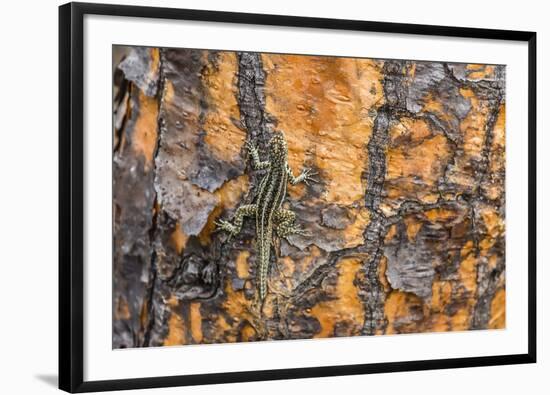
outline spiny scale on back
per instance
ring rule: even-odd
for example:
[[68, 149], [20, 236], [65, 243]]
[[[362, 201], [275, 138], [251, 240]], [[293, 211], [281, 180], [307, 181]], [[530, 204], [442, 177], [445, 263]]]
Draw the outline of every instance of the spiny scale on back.
[[282, 204], [285, 198], [287, 183], [295, 184], [302, 182], [316, 181], [312, 176], [316, 174], [306, 167], [299, 176], [295, 177], [288, 164], [288, 150], [284, 135], [280, 132], [275, 132], [268, 145], [269, 157], [268, 161], [260, 161], [258, 150], [252, 144], [247, 143], [248, 153], [252, 160], [254, 170], [267, 169], [267, 174], [262, 178], [253, 204], [240, 206], [236, 211], [232, 222], [221, 220], [217, 222], [218, 228], [228, 232], [230, 237], [239, 233], [245, 216], [254, 216], [256, 220], [256, 248], [258, 265], [257, 270], [257, 282], [259, 290], [260, 300], [264, 301], [267, 291], [267, 276], [269, 267], [273, 233], [274, 229], [279, 237], [286, 237], [292, 234], [305, 234], [304, 230], [294, 224], [296, 216], [294, 212], [282, 208]]

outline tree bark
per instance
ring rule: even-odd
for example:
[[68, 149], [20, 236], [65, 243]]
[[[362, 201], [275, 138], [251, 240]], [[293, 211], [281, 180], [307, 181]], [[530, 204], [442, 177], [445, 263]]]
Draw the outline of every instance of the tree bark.
[[[505, 66], [269, 54], [162, 48], [116, 47], [114, 76], [113, 203], [114, 220], [113, 271], [113, 348], [405, 333], [501, 328], [505, 327], [505, 137]], [[247, 140], [259, 147], [261, 158], [267, 158], [267, 143], [275, 130], [282, 130], [288, 142], [290, 166], [297, 175], [304, 164], [318, 173], [316, 184], [289, 186], [285, 207], [297, 213], [297, 221], [309, 234], [274, 240], [267, 296], [262, 309], [257, 311], [255, 221], [247, 218], [240, 234], [229, 241], [226, 233], [214, 231], [216, 219], [229, 220], [240, 205], [252, 202], [264, 172], [251, 169], [244, 144]]]

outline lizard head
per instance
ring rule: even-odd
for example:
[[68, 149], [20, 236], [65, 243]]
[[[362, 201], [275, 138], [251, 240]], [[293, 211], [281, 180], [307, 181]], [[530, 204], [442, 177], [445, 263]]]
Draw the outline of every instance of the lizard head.
[[274, 132], [273, 136], [270, 140], [269, 145], [269, 150], [271, 159], [286, 159], [287, 153], [287, 145], [286, 141], [282, 132]]

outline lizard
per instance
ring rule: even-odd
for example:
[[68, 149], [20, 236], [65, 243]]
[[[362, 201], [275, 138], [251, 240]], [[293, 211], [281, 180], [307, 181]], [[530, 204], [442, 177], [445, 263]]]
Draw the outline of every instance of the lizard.
[[267, 278], [270, 260], [271, 247], [273, 243], [273, 230], [279, 238], [285, 238], [293, 234], [307, 235], [307, 232], [295, 224], [296, 214], [292, 211], [281, 207], [286, 195], [287, 182], [293, 185], [303, 182], [307, 185], [311, 182], [317, 182], [314, 176], [318, 174], [305, 166], [300, 175], [295, 177], [288, 163], [288, 148], [283, 132], [277, 131], [273, 135], [268, 144], [268, 160], [261, 161], [258, 150], [253, 144], [247, 141], [246, 146], [252, 165], [253, 170], [268, 170], [265, 176], [261, 179], [257, 193], [252, 204], [241, 205], [236, 211], [232, 221], [220, 220], [216, 222], [217, 228], [229, 233], [229, 239], [240, 232], [245, 217], [255, 217], [256, 225], [257, 285], [261, 302], [265, 299], [267, 292]]

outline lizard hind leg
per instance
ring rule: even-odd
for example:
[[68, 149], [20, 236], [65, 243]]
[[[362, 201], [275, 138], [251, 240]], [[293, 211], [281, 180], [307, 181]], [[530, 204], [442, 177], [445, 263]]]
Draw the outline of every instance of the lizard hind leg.
[[254, 216], [257, 208], [255, 204], [241, 205], [236, 211], [232, 222], [227, 221], [223, 220], [216, 221], [217, 228], [225, 231], [229, 233], [230, 237], [237, 235], [241, 231], [243, 223], [245, 217], [250, 216]]
[[308, 232], [303, 229], [295, 224], [296, 215], [293, 211], [280, 208], [275, 213], [275, 222], [277, 223], [276, 230], [277, 235], [281, 238], [285, 238], [291, 235], [296, 234], [307, 236]]

